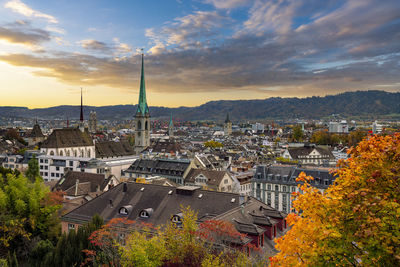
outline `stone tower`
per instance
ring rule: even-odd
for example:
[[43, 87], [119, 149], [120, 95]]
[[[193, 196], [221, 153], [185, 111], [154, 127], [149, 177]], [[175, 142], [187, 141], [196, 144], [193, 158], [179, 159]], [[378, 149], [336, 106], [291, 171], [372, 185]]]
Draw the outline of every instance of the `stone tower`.
[[232, 124], [229, 118], [229, 114], [228, 112], [226, 119], [224, 123], [224, 135], [227, 136], [232, 134]]
[[135, 124], [135, 147], [134, 147], [136, 154], [138, 154], [149, 146], [150, 146], [150, 116], [149, 109], [147, 104], [146, 95], [145, 83], [144, 70], [144, 55], [142, 54], [141, 76], [140, 81], [140, 88], [138, 105], [134, 120]]
[[173, 123], [172, 116], [172, 112], [171, 114], [168, 128], [168, 134], [171, 139], [173, 136], [174, 125]]
[[91, 111], [89, 115], [89, 120], [88, 124], [89, 132], [92, 133], [96, 133], [97, 131], [97, 115], [95, 111]]

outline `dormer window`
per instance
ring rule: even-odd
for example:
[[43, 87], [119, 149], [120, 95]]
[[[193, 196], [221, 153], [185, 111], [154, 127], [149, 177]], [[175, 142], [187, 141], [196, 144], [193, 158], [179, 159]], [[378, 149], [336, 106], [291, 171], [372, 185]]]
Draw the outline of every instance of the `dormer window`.
[[142, 210], [139, 215], [140, 218], [148, 218], [153, 214], [153, 210], [152, 208], [149, 208]]
[[178, 213], [178, 214], [173, 215], [171, 219], [172, 223], [177, 224], [175, 225], [180, 226], [182, 223], [183, 219], [183, 215], [182, 213]]
[[131, 212], [132, 208], [132, 205], [128, 205], [126, 206], [122, 206], [119, 210], [119, 214], [122, 215], [127, 215]]

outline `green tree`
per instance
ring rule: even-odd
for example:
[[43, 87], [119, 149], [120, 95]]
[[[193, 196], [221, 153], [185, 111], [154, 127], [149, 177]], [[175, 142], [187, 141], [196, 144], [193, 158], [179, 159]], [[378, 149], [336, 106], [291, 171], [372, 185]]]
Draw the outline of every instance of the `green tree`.
[[37, 178], [42, 179], [39, 173], [39, 167], [38, 160], [37, 160], [35, 155], [33, 155], [33, 157], [29, 160], [28, 164], [28, 168], [26, 172], [25, 173], [26, 177], [32, 182], [34, 182]]
[[300, 125], [297, 125], [293, 127], [293, 132], [292, 136], [295, 141], [299, 142], [303, 140], [303, 138], [304, 134]]
[[59, 222], [57, 217], [60, 207], [62, 206], [52, 203], [50, 196], [49, 189], [39, 180], [32, 182], [22, 175], [17, 176], [9, 173], [4, 177], [0, 177], [0, 255], [3, 256], [12, 251], [16, 251], [19, 258], [26, 259], [29, 252], [26, 248], [32, 246], [32, 240], [45, 239], [55, 240], [59, 233]]

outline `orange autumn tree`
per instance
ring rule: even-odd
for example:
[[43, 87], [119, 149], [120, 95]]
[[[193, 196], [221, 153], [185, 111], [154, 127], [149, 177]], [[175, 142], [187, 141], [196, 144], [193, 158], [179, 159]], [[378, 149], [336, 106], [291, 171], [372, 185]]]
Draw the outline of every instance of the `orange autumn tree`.
[[314, 178], [301, 173], [298, 178], [303, 194], [295, 194], [295, 200], [292, 204], [297, 212], [289, 214], [287, 220], [291, 228], [286, 235], [276, 240], [279, 253], [271, 259], [271, 265], [276, 266], [400, 266], [400, 133], [392, 136], [373, 136], [365, 139], [349, 151], [352, 157], [347, 160], [339, 162], [339, 169], [334, 173], [337, 177], [335, 183], [322, 194], [319, 190], [310, 186], [309, 181]]

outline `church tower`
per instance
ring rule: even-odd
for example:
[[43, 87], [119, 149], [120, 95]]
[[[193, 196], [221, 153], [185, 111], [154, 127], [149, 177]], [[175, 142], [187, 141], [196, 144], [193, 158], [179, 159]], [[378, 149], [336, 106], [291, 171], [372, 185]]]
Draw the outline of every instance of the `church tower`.
[[224, 123], [224, 135], [227, 136], [232, 134], [232, 124], [229, 118], [229, 114], [228, 112], [226, 119]]
[[149, 146], [150, 146], [150, 116], [149, 109], [147, 104], [146, 95], [145, 85], [144, 68], [144, 56], [142, 52], [141, 78], [140, 79], [140, 88], [138, 106], [134, 120], [135, 124], [135, 147], [134, 147], [136, 154], [138, 154]]
[[80, 119], [78, 127], [83, 133], [84, 131], [84, 124], [83, 109], [83, 103], [82, 88], [81, 89], [81, 98], [80, 113]]
[[168, 134], [171, 139], [173, 136], [173, 134], [174, 126], [172, 118], [172, 114], [171, 112], [170, 120], [168, 128]]

